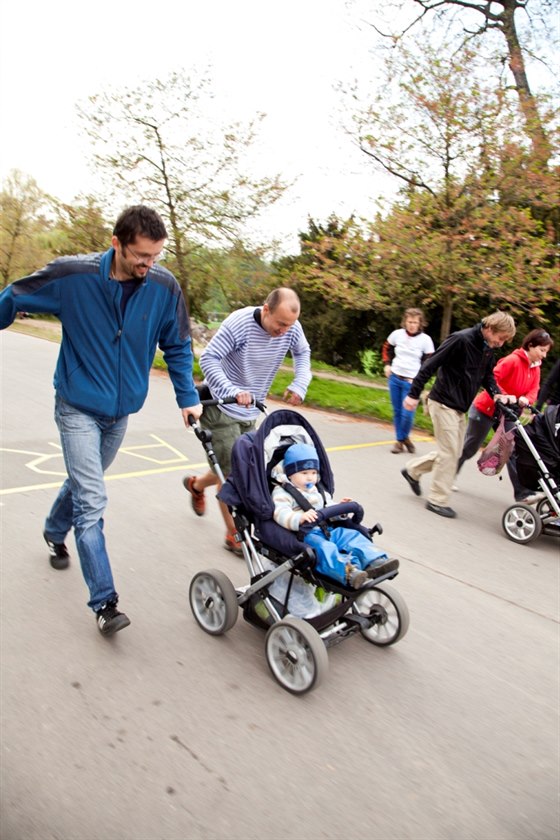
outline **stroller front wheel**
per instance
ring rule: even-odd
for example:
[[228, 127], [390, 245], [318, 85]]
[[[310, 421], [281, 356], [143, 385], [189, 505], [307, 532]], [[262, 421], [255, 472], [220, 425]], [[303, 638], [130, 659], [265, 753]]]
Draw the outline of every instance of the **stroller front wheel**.
[[289, 616], [269, 627], [265, 642], [265, 651], [268, 665], [273, 675], [282, 687], [294, 694], [303, 694], [320, 684], [328, 670], [328, 654], [324, 643], [315, 629], [302, 619]]
[[355, 612], [370, 619], [371, 623], [370, 627], [361, 627], [362, 636], [369, 642], [378, 646], [387, 646], [395, 643], [404, 637], [409, 627], [409, 612], [405, 601], [398, 591], [386, 583], [381, 586], [367, 589], [355, 599], [352, 607]]
[[534, 508], [528, 505], [522, 504], [516, 504], [507, 509], [504, 513], [502, 519], [502, 527], [507, 537], [511, 540], [520, 544], [526, 544], [538, 538], [542, 530], [542, 522], [540, 516]]
[[220, 570], [212, 569], [207, 571], [197, 573], [192, 579], [189, 590], [189, 600], [192, 612], [197, 622], [204, 631], [212, 635], [220, 635], [231, 629], [237, 620], [238, 610], [237, 597], [234, 586], [226, 575]]

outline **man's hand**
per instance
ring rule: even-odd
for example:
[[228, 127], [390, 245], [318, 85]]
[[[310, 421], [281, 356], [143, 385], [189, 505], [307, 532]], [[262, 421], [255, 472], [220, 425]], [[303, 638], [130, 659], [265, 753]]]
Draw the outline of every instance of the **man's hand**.
[[501, 394], [497, 394], [493, 396], [495, 402], [500, 402], [506, 405], [511, 404], [516, 404], [519, 400], [513, 395]]
[[202, 414], [203, 408], [204, 407], [200, 404], [197, 405], [181, 409], [182, 414], [185, 425], [189, 428], [190, 426], [189, 420], [189, 416], [193, 416], [195, 420], [198, 420]]
[[302, 513], [300, 519], [300, 523], [312, 522], [316, 520], [318, 516], [317, 511], [313, 509], [308, 510]]
[[403, 407], [407, 410], [411, 411], [415, 411], [419, 403], [419, 399], [414, 399], [407, 395], [403, 401]]
[[239, 405], [243, 405], [247, 407], [253, 404], [254, 399], [252, 394], [247, 391], [239, 392], [235, 397], [236, 401]]
[[301, 397], [293, 391], [286, 389], [283, 396], [283, 400], [287, 403], [294, 406], [301, 405], [303, 401]]

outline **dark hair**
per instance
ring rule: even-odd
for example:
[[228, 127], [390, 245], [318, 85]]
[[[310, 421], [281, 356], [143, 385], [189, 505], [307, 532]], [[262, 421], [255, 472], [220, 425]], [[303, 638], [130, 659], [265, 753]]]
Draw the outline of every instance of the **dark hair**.
[[555, 343], [549, 333], [541, 329], [534, 329], [524, 337], [521, 347], [525, 350], [532, 346], [549, 346], [551, 349]]
[[122, 246], [126, 246], [135, 241], [137, 236], [143, 236], [155, 242], [167, 238], [167, 232], [163, 221], [157, 212], [145, 205], [135, 205], [124, 210], [119, 216], [115, 224], [113, 235], [117, 237]]

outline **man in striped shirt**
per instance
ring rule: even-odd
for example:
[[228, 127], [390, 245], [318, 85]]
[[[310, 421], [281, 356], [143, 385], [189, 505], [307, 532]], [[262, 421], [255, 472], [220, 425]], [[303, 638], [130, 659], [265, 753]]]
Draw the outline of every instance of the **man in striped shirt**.
[[[293, 406], [303, 403], [311, 377], [309, 345], [299, 322], [300, 302], [296, 293], [290, 288], [277, 288], [269, 294], [262, 307], [245, 307], [235, 311], [226, 318], [201, 355], [200, 364], [213, 399], [235, 397], [237, 402], [226, 405], [205, 407], [200, 422], [202, 427], [212, 432], [212, 445], [225, 478], [231, 472], [231, 451], [236, 438], [255, 427], [259, 412], [254, 403], [255, 399], [262, 401], [266, 398], [273, 380], [287, 354], [292, 354], [294, 366], [294, 379], [284, 393], [284, 401]], [[220, 484], [216, 473], [210, 470], [201, 476], [186, 476], [182, 483], [190, 493], [193, 510], [199, 517], [205, 514], [204, 489]], [[219, 503], [226, 528], [225, 546], [228, 550], [241, 553], [235, 538], [235, 525], [226, 505]]]

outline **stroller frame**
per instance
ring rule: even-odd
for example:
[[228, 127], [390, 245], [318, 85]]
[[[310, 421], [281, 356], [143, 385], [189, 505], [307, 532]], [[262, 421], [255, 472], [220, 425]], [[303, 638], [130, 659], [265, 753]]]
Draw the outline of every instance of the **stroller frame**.
[[[396, 571], [378, 577], [356, 591], [314, 571], [314, 551], [298, 542], [298, 553], [289, 555], [265, 543], [260, 535], [253, 534], [254, 524], [242, 505], [233, 504], [226, 499], [237, 529], [237, 538], [251, 580], [248, 585], [235, 587], [223, 571], [215, 568], [199, 572], [192, 578], [189, 590], [189, 599], [192, 612], [199, 626], [210, 635], [222, 635], [234, 626], [241, 608], [245, 620], [266, 631], [265, 650], [268, 665], [272, 674], [282, 687], [294, 694], [303, 694], [320, 684], [328, 669], [328, 648], [357, 633], [375, 646], [388, 647], [404, 637], [409, 627], [408, 608], [400, 593], [385, 582], [396, 576]], [[292, 581], [297, 578], [322, 589], [335, 602], [333, 606], [304, 618], [294, 617], [288, 610]], [[292, 411], [281, 410], [269, 415], [266, 422], [289, 417], [295, 427], [302, 428], [299, 440], [313, 443], [320, 455], [322, 475], [324, 468], [332, 484], [332, 475], [325, 450], [313, 429], [302, 416]], [[224, 478], [213, 452], [210, 433], [191, 421], [194, 432], [201, 442], [223, 485]], [[284, 602], [277, 600], [268, 591], [272, 583], [286, 572], [290, 575]], [[356, 502], [333, 507], [332, 511], [348, 507], [351, 513], [358, 514], [361, 508]], [[371, 537], [374, 533], [382, 533], [381, 525], [377, 524], [368, 530], [359, 528]], [[205, 400], [202, 405], [219, 404], [217, 400]]]
[[[560, 527], [556, 523], [560, 521], [560, 489], [554, 477], [542, 458], [515, 411], [511, 410], [507, 405], [498, 402], [497, 404], [505, 415], [514, 425], [516, 432], [523, 440], [525, 445], [534, 459], [539, 473], [537, 481], [539, 487], [544, 496], [535, 506], [517, 502], [506, 509], [502, 517], [502, 528], [509, 539], [520, 544], [527, 544], [535, 540], [542, 534], [560, 536]], [[531, 407], [532, 414], [540, 414], [537, 410]]]

